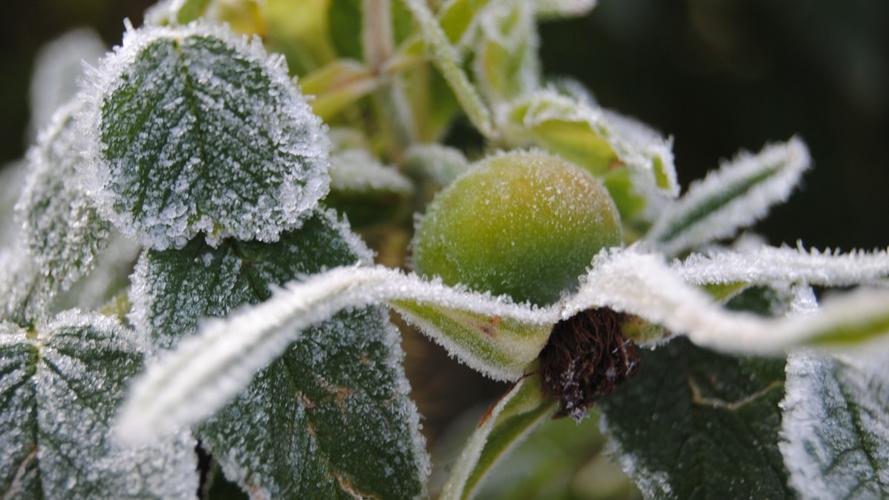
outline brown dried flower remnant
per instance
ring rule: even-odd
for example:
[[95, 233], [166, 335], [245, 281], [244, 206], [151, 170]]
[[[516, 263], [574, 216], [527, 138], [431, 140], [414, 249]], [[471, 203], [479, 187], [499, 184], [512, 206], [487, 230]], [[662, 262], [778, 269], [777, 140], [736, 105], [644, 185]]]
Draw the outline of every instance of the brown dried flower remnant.
[[584, 311], [555, 325], [549, 340], [539, 356], [541, 375], [545, 392], [560, 402], [560, 408], [555, 417], [570, 416], [578, 421], [586, 416], [588, 408], [597, 400], [611, 393], [616, 386], [637, 373], [639, 368], [639, 354], [637, 345], [622, 335], [622, 325], [630, 317], [607, 308], [599, 308]]

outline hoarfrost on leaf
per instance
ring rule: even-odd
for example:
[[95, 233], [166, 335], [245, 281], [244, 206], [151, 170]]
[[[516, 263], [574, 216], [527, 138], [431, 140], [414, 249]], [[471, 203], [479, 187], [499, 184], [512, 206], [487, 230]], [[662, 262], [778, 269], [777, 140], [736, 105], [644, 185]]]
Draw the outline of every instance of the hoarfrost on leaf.
[[575, 17], [579, 17], [587, 14], [596, 7], [598, 0], [535, 0], [537, 16], [544, 19], [554, 18]]
[[84, 177], [88, 187], [96, 196], [103, 213], [124, 233], [155, 249], [181, 246], [201, 232], [212, 246], [229, 236], [242, 240], [276, 241], [283, 230], [295, 229], [328, 191], [327, 158], [329, 146], [323, 126], [290, 80], [282, 56], [268, 56], [259, 39], [238, 38], [226, 28], [193, 23], [185, 27], [149, 27], [126, 32], [122, 46], [106, 57], [90, 75], [87, 117], [83, 121], [84, 135], [90, 138], [89, 164]]
[[887, 357], [885, 349], [878, 356], [857, 353], [855, 358], [822, 356], [809, 352], [795, 353], [788, 358], [786, 396], [782, 402], [783, 416], [780, 448], [790, 475], [789, 483], [803, 499], [878, 498], [889, 496], [889, 388], [886, 367]]
[[[377, 306], [341, 312], [303, 332], [301, 338], [283, 347], [244, 389], [237, 387], [238, 396], [197, 429], [203, 443], [219, 462], [226, 476], [257, 498], [337, 496], [349, 491], [385, 498], [410, 498], [421, 494], [429, 466], [419, 431], [419, 418], [408, 396], [409, 387], [401, 369], [402, 355], [398, 337], [383, 308]], [[157, 348], [172, 348], [182, 339], [195, 334], [200, 317], [221, 317], [240, 306], [265, 301], [277, 285], [333, 266], [371, 261], [369, 252], [331, 212], [320, 212], [309, 218], [298, 231], [284, 233], [276, 244], [227, 241], [215, 249], [195, 240], [181, 250], [145, 251], [133, 276], [133, 324]], [[220, 370], [214, 380], [230, 386], [229, 373]], [[134, 427], [125, 438], [132, 441], [146, 438]], [[206, 404], [206, 399], [199, 398], [188, 403]]]
[[687, 193], [673, 204], [667, 207], [646, 236], [647, 242], [669, 255], [675, 255], [711, 241], [733, 235], [737, 230], [753, 223], [765, 216], [772, 205], [786, 201], [811, 163], [808, 150], [801, 140], [795, 137], [786, 142], [766, 146], [759, 154], [741, 153], [732, 161], [724, 163], [719, 169], [710, 173], [702, 180], [692, 184]]
[[142, 356], [128, 333], [117, 322], [100, 316], [69, 311], [29, 332], [5, 322], [0, 324], [0, 428], [0, 489], [6, 498], [193, 498], [198, 485], [197, 464], [193, 439], [183, 434], [153, 445], [133, 450], [122, 448], [112, 440], [110, 425], [130, 377], [142, 368]]
[[405, 162], [408, 172], [422, 178], [430, 179], [441, 187], [447, 186], [458, 177], [470, 169], [470, 163], [460, 150], [437, 144], [415, 144], [408, 148], [405, 154]]
[[75, 117], [81, 107], [80, 102], [75, 101], [60, 108], [47, 128], [41, 132], [38, 142], [28, 153], [28, 177], [16, 209], [27, 247], [49, 288], [56, 291], [62, 291], [91, 270], [99, 253], [107, 244], [110, 226], [99, 214], [92, 199], [84, 191], [76, 179], [84, 160], [81, 154], [79, 129], [75, 126]]
[[609, 436], [612, 447], [626, 473], [633, 478], [646, 498], [680, 499], [687, 498], [783, 498], [788, 497], [787, 476], [777, 444], [781, 420], [778, 404], [783, 394], [783, 360], [770, 360], [726, 357], [695, 347], [684, 339], [678, 339], [662, 347], [642, 351], [641, 370], [633, 382], [622, 385], [600, 403], [603, 432]]
[[11, 242], [18, 240], [20, 236], [20, 225], [14, 216], [14, 206], [19, 198], [28, 173], [25, 161], [19, 160], [0, 166], [0, 248], [9, 247]]
[[361, 149], [349, 149], [331, 155], [330, 166], [331, 190], [342, 192], [389, 192], [403, 194], [411, 194], [413, 187], [411, 182], [400, 174], [395, 168], [384, 166], [365, 150]]
[[791, 283], [806, 283], [818, 286], [838, 287], [865, 284], [875, 285], [889, 278], [889, 254], [886, 250], [873, 252], [855, 251], [845, 254], [829, 251], [807, 250], [801, 246], [797, 248], [759, 246], [739, 251], [717, 251], [701, 254], [693, 254], [684, 260], [675, 262], [672, 266], [686, 282], [698, 285], [718, 285], [740, 283], [765, 285], [776, 282]]

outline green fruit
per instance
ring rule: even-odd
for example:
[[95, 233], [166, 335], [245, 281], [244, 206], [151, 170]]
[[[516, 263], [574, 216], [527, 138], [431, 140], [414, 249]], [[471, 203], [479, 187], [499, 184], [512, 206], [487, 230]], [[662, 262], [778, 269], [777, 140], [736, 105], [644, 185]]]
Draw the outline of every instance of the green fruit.
[[543, 305], [556, 302], [564, 291], [573, 289], [593, 258], [602, 248], [619, 245], [621, 241], [621, 223], [613, 201], [601, 183], [586, 171], [562, 159], [540, 152], [513, 152], [493, 156], [482, 161], [436, 196], [419, 224], [413, 247], [414, 269], [423, 276], [439, 276], [448, 285], [462, 284], [474, 290], [508, 295], [517, 300]]

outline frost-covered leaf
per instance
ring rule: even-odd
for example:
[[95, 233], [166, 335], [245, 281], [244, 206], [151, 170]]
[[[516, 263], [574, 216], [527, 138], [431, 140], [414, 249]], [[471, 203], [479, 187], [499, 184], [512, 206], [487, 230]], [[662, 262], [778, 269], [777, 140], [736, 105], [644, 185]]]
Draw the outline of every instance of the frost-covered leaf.
[[783, 417], [780, 448], [790, 475], [790, 484], [803, 499], [865, 498], [884, 498], [889, 496], [889, 387], [886, 366], [887, 357], [885, 351], [869, 360], [824, 357], [804, 352], [792, 354], [788, 360], [786, 394], [782, 403]]
[[[402, 372], [399, 338], [383, 308], [372, 307], [343, 312], [305, 331], [300, 339], [282, 347], [283, 355], [263, 369], [239, 396], [198, 429], [203, 443], [220, 463], [225, 474], [255, 498], [305, 498], [349, 496], [350, 492], [384, 498], [409, 498], [421, 494], [428, 467], [415, 408], [408, 397], [409, 386]], [[307, 220], [297, 232], [285, 233], [275, 245], [252, 242], [226, 242], [215, 249], [194, 241], [181, 250], [147, 251], [141, 258], [134, 276], [132, 322], [159, 348], [170, 348], [197, 330], [199, 317], [221, 317], [243, 304], [259, 303], [270, 296], [275, 285], [334, 266], [370, 260], [369, 252], [331, 213], [319, 213]], [[227, 371], [218, 372], [214, 382], [226, 383]], [[129, 432], [139, 433], [143, 430], [128, 426]], [[133, 434], [133, 440], [145, 439], [142, 434]]]
[[14, 213], [14, 206], [19, 198], [27, 177], [27, 165], [25, 161], [14, 161], [0, 166], [0, 248], [8, 247], [12, 241], [19, 239], [20, 229], [19, 221], [15, 220]]
[[48, 301], [52, 294], [48, 288], [46, 281], [42, 279], [40, 271], [27, 251], [20, 242], [16, 241], [12, 246], [0, 249], [0, 307], [0, 321], [6, 321], [21, 325], [30, 325], [47, 316]]
[[544, 19], [572, 17], [579, 17], [588, 14], [597, 4], [599, 0], [535, 0], [537, 16]]
[[332, 155], [330, 168], [331, 190], [343, 193], [385, 192], [406, 195], [411, 194], [412, 188], [410, 181], [400, 174], [395, 168], [384, 166], [368, 152], [362, 149], [349, 149]]
[[213, 2], [210, 0], [161, 0], [147, 9], [143, 16], [145, 24], [154, 25], [186, 24], [199, 18], [206, 13], [207, 9]]
[[534, 144], [545, 148], [583, 167], [603, 180], [614, 198], [624, 220], [640, 217], [651, 219], [668, 198], [675, 197], [679, 191], [673, 158], [671, 140], [663, 138], [647, 127], [633, 120], [605, 110], [585, 99], [576, 99], [551, 89], [543, 89], [516, 100], [505, 109], [501, 117], [507, 138], [515, 144]]
[[213, 245], [228, 237], [247, 240], [276, 241], [282, 231], [296, 228], [328, 190], [327, 164], [328, 142], [321, 124], [288, 77], [283, 59], [267, 55], [258, 39], [247, 40], [236, 37], [224, 28], [192, 23], [186, 27], [150, 27], [125, 33], [123, 45], [105, 59], [91, 76], [89, 110], [94, 111], [82, 121], [91, 145], [86, 182], [96, 195], [103, 213], [124, 233], [154, 248], [180, 247], [201, 232]]
[[778, 403], [783, 395], [783, 361], [729, 358], [695, 347], [683, 339], [678, 339], [661, 348], [642, 352], [641, 371], [632, 382], [621, 386], [599, 404], [603, 417], [603, 432], [609, 435], [615, 452], [624, 470], [634, 479], [646, 498], [787, 498], [793, 496], [786, 485], [787, 476], [777, 444], [781, 421]]
[[522, 376], [524, 368], [535, 359], [548, 338], [550, 327], [559, 319], [559, 311], [514, 304], [505, 297], [496, 298], [449, 287], [383, 267], [359, 267], [338, 267], [311, 277], [302, 282], [292, 282], [261, 304], [236, 311], [223, 320], [212, 320], [204, 323], [198, 336], [182, 341], [174, 352], [166, 354], [150, 368], [135, 387], [125, 410], [121, 427], [136, 430], [146, 439], [158, 434], [165, 434], [207, 417], [246, 387], [255, 374], [281, 355], [292, 342], [307, 338], [306, 331], [340, 312], [385, 302], [427, 304], [446, 310], [459, 311], [470, 323], [475, 320], [475, 334], [468, 338], [463, 327], [451, 338], [452, 331], [438, 329], [431, 321], [419, 322], [421, 328], [461, 361], [495, 379], [516, 380]]
[[460, 61], [458, 55], [438, 21], [430, 11], [424, 0], [405, 0], [406, 4], [417, 21], [431, 57], [435, 65], [441, 72], [470, 121], [484, 137], [492, 137], [496, 135], [490, 111], [486, 106], [460, 65]]
[[31, 128], [35, 134], [47, 126], [58, 109], [75, 97], [79, 89], [78, 85], [85, 64], [94, 64], [106, 51], [104, 43], [97, 33], [88, 28], [79, 28], [67, 32], [43, 46], [37, 54], [30, 88]]
[[51, 310], [58, 311], [73, 308], [78, 308], [84, 310], [96, 310], [112, 301], [119, 294], [126, 290], [130, 284], [129, 277], [142, 249], [136, 242], [124, 237], [116, 232], [112, 232], [107, 247], [97, 256], [94, 268], [85, 276], [71, 286], [69, 290], [58, 295], [52, 303]]
[[48, 288], [54, 292], [65, 290], [75, 281], [91, 270], [99, 253], [108, 243], [110, 224], [101, 217], [93, 201], [80, 186], [77, 176], [83, 165], [80, 131], [75, 122], [75, 117], [82, 105], [76, 101], [59, 109], [48, 127], [42, 131], [37, 143], [28, 153], [28, 178], [20, 199], [16, 206], [17, 215], [21, 221], [26, 244]]
[[542, 383], [537, 375], [530, 375], [520, 380], [483, 416], [476, 429], [469, 438], [458, 460], [453, 466], [450, 476], [444, 487], [440, 498], [444, 500], [468, 499], [472, 497], [486, 476], [497, 463], [539, 425], [555, 413], [557, 406], [555, 402], [545, 397], [542, 391]]
[[673, 255], [720, 238], [731, 236], [740, 228], [747, 226], [765, 216], [771, 206], [785, 201], [799, 182], [802, 175], [810, 166], [810, 156], [804, 143], [795, 137], [786, 142], [767, 146], [756, 156], [742, 151], [733, 161], [724, 164], [701, 181], [693, 183], [685, 195], [667, 208], [646, 236], [647, 241], [664, 252]]
[[795, 249], [786, 247], [779, 248], [763, 246], [739, 251], [718, 251], [705, 254], [692, 254], [683, 261], [674, 263], [673, 267], [686, 282], [698, 285], [769, 284], [779, 282], [789, 283], [804, 282], [812, 285], [837, 287], [865, 284], [876, 284], [889, 277], [889, 251], [864, 252], [856, 250], [846, 254], [828, 251], [806, 250], [801, 246]]
[[489, 102], [506, 102], [527, 93], [540, 86], [540, 62], [537, 56], [538, 41], [532, 0], [502, 0], [492, 4], [484, 10], [479, 20], [479, 36], [474, 45], [474, 57], [473, 62], [475, 77]]
[[407, 202], [413, 193], [413, 186], [410, 180], [401, 175], [395, 168], [383, 165], [367, 151], [363, 149], [351, 149], [332, 154], [330, 168], [331, 192], [325, 200], [326, 205], [335, 208], [346, 215], [353, 226], [359, 227], [381, 222], [396, 220], [409, 220], [410, 210]]
[[379, 78], [363, 65], [355, 61], [342, 59], [334, 61], [315, 71], [299, 81], [300, 87], [304, 94], [315, 96], [310, 103], [313, 111], [323, 119], [327, 120], [372, 92], [381, 84]]
[[730, 312], [715, 304], [705, 292], [684, 282], [675, 272], [669, 269], [660, 256], [638, 253], [633, 249], [606, 251], [597, 256], [589, 273], [582, 278], [580, 288], [576, 294], [564, 301], [561, 311], [562, 318], [568, 318], [581, 311], [594, 307], [606, 307], [631, 314], [664, 327], [676, 334], [685, 334], [696, 344], [725, 352], [776, 355], [801, 345], [814, 345], [830, 348], [837, 348], [880, 339], [889, 334], [889, 293], [884, 290], [862, 290], [828, 299], [817, 313], [798, 317], [766, 319], [742, 312]]
[[110, 424], [128, 381], [142, 367], [142, 354], [130, 335], [111, 319], [69, 311], [34, 330], [24, 330], [6, 323], [0, 323], [0, 490], [5, 498], [193, 498], [198, 485], [197, 462], [194, 439], [183, 435], [135, 450], [121, 448], [111, 437]]
[[444, 187], [448, 185], [470, 168], [470, 163], [460, 150], [439, 144], [414, 144], [405, 153], [405, 168], [411, 174], [422, 179], [430, 179], [440, 187]]

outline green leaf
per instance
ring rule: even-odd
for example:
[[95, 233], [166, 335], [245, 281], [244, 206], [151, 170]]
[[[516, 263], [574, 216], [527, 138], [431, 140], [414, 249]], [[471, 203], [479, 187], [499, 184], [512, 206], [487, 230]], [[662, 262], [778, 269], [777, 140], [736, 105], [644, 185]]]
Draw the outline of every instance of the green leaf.
[[390, 305], [409, 323], [417, 327], [425, 334], [454, 353], [469, 366], [493, 378], [510, 380], [519, 377], [528, 365], [534, 361], [548, 340], [552, 328], [552, 324], [535, 324], [511, 318], [477, 313], [467, 310], [423, 301], [402, 299], [389, 301]]
[[203, 15], [210, 3], [210, 0], [183, 0], [182, 5], [177, 13], [176, 18], [177, 22], [181, 24], [186, 24], [197, 19]]
[[483, 417], [475, 431], [469, 438], [458, 460], [453, 466], [450, 476], [444, 487], [440, 499], [445, 500], [471, 498], [482, 482], [498, 461], [539, 425], [554, 414], [557, 407], [556, 403], [544, 396], [540, 379], [537, 375], [530, 375], [517, 382]]
[[[386, 498], [408, 498], [421, 495], [428, 466], [415, 409], [408, 396], [409, 387], [402, 370], [399, 337], [381, 307], [368, 307], [341, 313], [309, 330], [257, 376], [242, 394], [200, 427], [200, 436], [229, 478], [238, 482], [245, 491], [275, 498], [341, 497], [356, 494]], [[199, 317], [223, 316], [238, 307], [264, 301], [271, 296], [272, 288], [302, 275], [315, 273], [329, 267], [370, 260], [369, 252], [350, 231], [329, 212], [320, 212], [308, 219], [300, 230], [286, 234], [275, 244], [228, 241], [214, 249], [195, 241], [179, 251], [146, 251], [134, 273], [133, 320], [138, 330], [148, 334], [157, 348], [170, 348], [197, 330]]]
[[475, 77], [488, 100], [495, 103], [510, 101], [540, 86], [540, 62], [537, 56], [538, 40], [532, 2], [528, 0], [510, 0], [497, 2], [486, 9], [480, 17], [480, 36], [475, 44], [474, 65]]
[[464, 45], [478, 22], [479, 15], [491, 1], [489, 0], [447, 0], [442, 7], [438, 16], [440, 24], [450, 43], [460, 45]]
[[438, 21], [431, 13], [423, 0], [404, 0], [419, 25], [420, 29], [433, 62], [441, 72], [470, 121], [482, 135], [489, 138], [497, 135], [492, 119], [490, 111], [481, 99], [476, 89], [471, 83], [460, 65], [459, 57], [455, 49], [451, 44]]
[[110, 226], [99, 214], [92, 199], [86, 194], [78, 183], [77, 176], [83, 162], [81, 155], [81, 134], [75, 123], [75, 116], [82, 106], [76, 101], [61, 108], [41, 135], [37, 143], [28, 153], [29, 172], [25, 187], [16, 208], [18, 217], [22, 220], [23, 233], [27, 247], [46, 282], [46, 287], [52, 294], [64, 290], [94, 267], [97, 256], [107, 245]]
[[140, 370], [143, 358], [130, 334], [110, 319], [74, 311], [64, 313], [36, 330], [26, 331], [6, 323], [0, 323], [0, 476], [0, 490], [6, 498], [193, 498], [198, 485], [197, 460], [194, 441], [186, 434], [169, 441], [134, 450], [121, 448], [112, 439], [109, 425], [116, 412], [129, 378]]
[[787, 394], [782, 403], [783, 414], [781, 451], [790, 474], [790, 484], [802, 498], [884, 498], [889, 496], [889, 388], [887, 381], [885, 350], [880, 357], [858, 353], [859, 360], [816, 356], [811, 353], [798, 353], [789, 357], [787, 368]]
[[321, 123], [290, 81], [282, 57], [268, 57], [257, 38], [250, 41], [233, 36], [226, 28], [192, 24], [182, 28], [150, 27], [127, 32], [122, 46], [106, 58], [92, 76], [89, 110], [95, 113], [85, 121], [84, 129], [91, 141], [89, 183], [99, 199], [101, 210], [123, 233], [157, 249], [180, 247], [200, 233], [213, 246], [229, 236], [245, 240], [275, 241], [284, 230], [296, 228], [327, 192], [328, 180], [326, 173], [328, 143]]
[[647, 241], [669, 255], [675, 255], [717, 239], [732, 236], [738, 229], [753, 223], [766, 215], [771, 205], [785, 201], [799, 182], [803, 173], [810, 167], [811, 161], [805, 144], [796, 137], [786, 142], [767, 146], [756, 155], [742, 152], [734, 161], [723, 164], [719, 170], [711, 172], [705, 179], [692, 185], [684, 196], [665, 209], [646, 237]]
[[777, 443], [782, 418], [778, 405], [784, 393], [784, 360], [740, 359], [718, 355], [694, 346], [684, 339], [677, 339], [654, 351], [643, 351], [639, 375], [600, 403], [600, 409], [607, 421], [605, 428], [616, 447], [623, 468], [635, 481], [647, 498], [785, 498], [793, 497], [787, 486], [787, 475]]
[[363, 65], [355, 61], [342, 59], [332, 62], [300, 80], [300, 87], [305, 94], [316, 96], [311, 102], [312, 110], [323, 119], [327, 120], [372, 92], [379, 86], [380, 81], [374, 74]]

